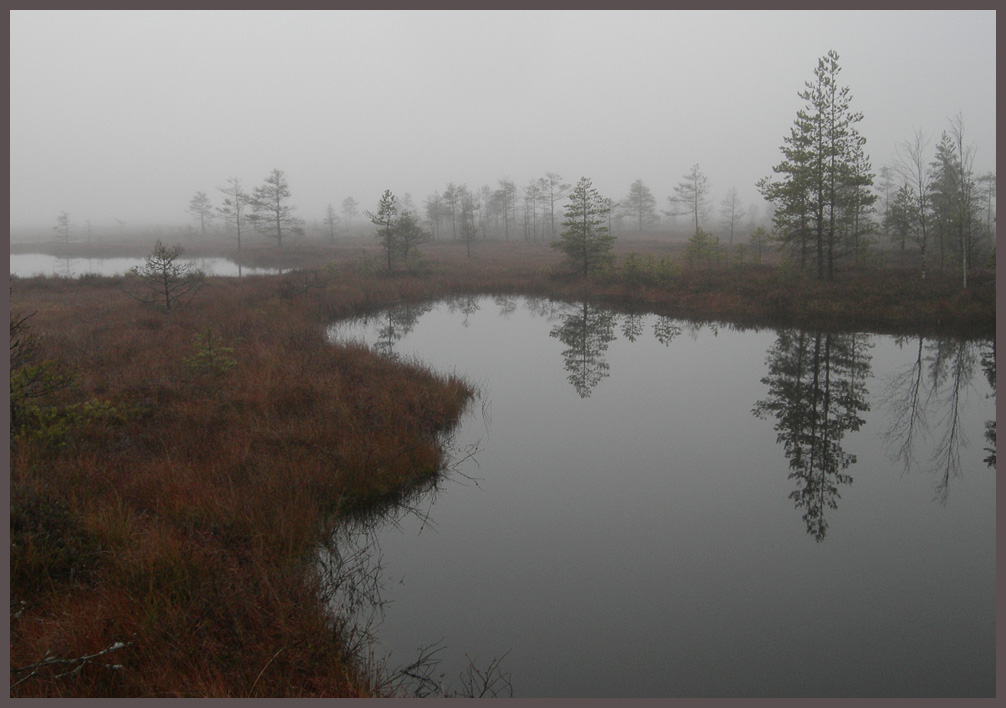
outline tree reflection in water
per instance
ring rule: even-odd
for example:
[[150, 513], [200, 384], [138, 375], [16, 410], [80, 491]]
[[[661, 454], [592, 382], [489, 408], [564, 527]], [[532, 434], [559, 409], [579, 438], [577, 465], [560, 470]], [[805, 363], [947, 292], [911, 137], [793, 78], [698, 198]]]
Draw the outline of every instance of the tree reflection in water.
[[461, 325], [466, 328], [470, 325], [469, 319], [472, 315], [480, 310], [479, 302], [481, 298], [476, 296], [466, 295], [468, 296], [458, 296], [445, 301], [450, 313], [460, 312], [463, 316]]
[[826, 509], [836, 509], [840, 486], [852, 484], [852, 476], [843, 472], [857, 459], [841, 447], [845, 432], [858, 430], [865, 420], [859, 414], [869, 410], [865, 380], [870, 370], [869, 346], [865, 335], [847, 335], [789, 330], [783, 330], [768, 353], [767, 362], [769, 373], [762, 381], [769, 387], [768, 397], [756, 403], [752, 413], [765, 420], [770, 414], [776, 418], [777, 443], [782, 443], [792, 471], [789, 477], [796, 480], [797, 489], [789, 495], [798, 509], [803, 508], [807, 531], [819, 542], [825, 538], [827, 530]]
[[[995, 340], [982, 342], [948, 339], [924, 340], [921, 336], [911, 339], [904, 337], [895, 339], [901, 347], [910, 342], [915, 355], [910, 364], [890, 378], [887, 384], [885, 403], [890, 415], [891, 423], [884, 435], [891, 457], [901, 462], [906, 473], [917, 466], [915, 450], [920, 441], [928, 439], [934, 431], [929, 427], [935, 421], [938, 438], [930, 460], [940, 477], [936, 487], [936, 497], [942, 504], [948, 500], [950, 480], [961, 473], [961, 450], [968, 442], [961, 425], [962, 400], [971, 384], [976, 363], [980, 361], [994, 397], [995, 393]], [[992, 447], [985, 448], [989, 454], [984, 461], [991, 467], [995, 467], [995, 420], [985, 422], [985, 437]]]
[[549, 335], [563, 342], [568, 347], [562, 353], [566, 370], [569, 374], [567, 379], [574, 387], [581, 398], [589, 397], [592, 390], [601, 380], [609, 375], [609, 365], [603, 357], [611, 341], [616, 339], [614, 332], [616, 317], [612, 311], [593, 306], [584, 301], [578, 305], [574, 305], [561, 315], [561, 323], [552, 328]]
[[[377, 339], [373, 346], [375, 350], [384, 355], [391, 357], [395, 355], [394, 348], [396, 343], [414, 329], [420, 317], [433, 309], [436, 303], [423, 303], [419, 304], [405, 304], [384, 311], [373, 317], [381, 323], [377, 330]], [[370, 318], [365, 316], [362, 321], [367, 325]]]

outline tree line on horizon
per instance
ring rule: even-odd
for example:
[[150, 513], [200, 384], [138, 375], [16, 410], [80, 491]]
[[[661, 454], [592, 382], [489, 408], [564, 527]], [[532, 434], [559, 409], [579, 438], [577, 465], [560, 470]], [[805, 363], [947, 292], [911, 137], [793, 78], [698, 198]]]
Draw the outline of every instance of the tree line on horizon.
[[[553, 171], [520, 187], [508, 177], [476, 189], [452, 182], [425, 198], [421, 211], [408, 192], [399, 197], [386, 190], [374, 211], [364, 210], [389, 258], [397, 248], [406, 260], [419, 244], [436, 238], [465, 241], [469, 255], [473, 240], [496, 238], [546, 242], [569, 251], [570, 232], [575, 232], [580, 254], [607, 242], [609, 250], [615, 227], [641, 235], [654, 232], [662, 218], [687, 217], [690, 236], [686, 254], [690, 265], [711, 265], [745, 252], [745, 243], [733, 243], [744, 226], [747, 246], [759, 261], [765, 249], [776, 245], [797, 269], [813, 271], [820, 280], [833, 280], [836, 263], [847, 259], [866, 261], [871, 245], [918, 248], [923, 279], [934, 265], [939, 271], [958, 266], [966, 288], [968, 271], [994, 254], [996, 173], [974, 174], [975, 147], [966, 142], [963, 116], [954, 117], [930, 154], [930, 140], [917, 128], [913, 138], [898, 143], [895, 164], [882, 166], [876, 182], [864, 138], [856, 129], [864, 114], [852, 110], [850, 88], [839, 85], [839, 56], [831, 50], [819, 60], [813, 77], [798, 94], [804, 102], [781, 146], [782, 160], [772, 167], [773, 174], [758, 181], [756, 187], [769, 206], [770, 229], [742, 204], [735, 186], [728, 189], [719, 206], [718, 235], [709, 224], [711, 185], [698, 163], [674, 187], [666, 209], [658, 209], [656, 196], [641, 178], [634, 181], [620, 200], [599, 194], [584, 176], [575, 186]], [[274, 168], [260, 185], [246, 191], [238, 177], [229, 177], [216, 206], [205, 191], [195, 192], [186, 209], [206, 235], [217, 220], [239, 248], [250, 230], [282, 243], [285, 237], [305, 234], [305, 220], [296, 215], [285, 173]], [[358, 201], [351, 196], [343, 199], [338, 210], [330, 203], [318, 232], [331, 240], [365, 226]], [[69, 243], [72, 224], [68, 212], [62, 211], [53, 230]], [[584, 256], [592, 265], [577, 264], [587, 275], [605, 260]]]

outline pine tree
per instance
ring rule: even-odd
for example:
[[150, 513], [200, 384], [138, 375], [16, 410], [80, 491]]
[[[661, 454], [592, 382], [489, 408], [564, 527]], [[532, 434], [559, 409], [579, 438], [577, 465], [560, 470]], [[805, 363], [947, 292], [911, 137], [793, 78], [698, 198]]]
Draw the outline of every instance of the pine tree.
[[622, 211], [625, 215], [631, 217], [636, 223], [638, 231], [642, 232], [645, 225], [651, 224], [659, 220], [656, 211], [656, 200], [651, 191], [645, 184], [642, 179], [638, 179], [630, 185], [629, 194], [621, 201]]
[[398, 212], [397, 199], [390, 190], [386, 190], [379, 201], [377, 213], [366, 211], [367, 216], [378, 228], [377, 237], [386, 253], [388, 270], [392, 271], [393, 258], [396, 248], [396, 238], [395, 223]]
[[845, 253], [854, 250], [868, 225], [867, 215], [877, 197], [869, 191], [873, 178], [865, 151], [865, 140], [855, 128], [864, 115], [850, 110], [851, 96], [848, 87], [840, 87], [837, 81], [840, 70], [837, 52], [831, 51], [818, 61], [814, 81], [805, 83], [805, 89], [798, 94], [807, 104], [798, 111], [794, 126], [781, 149], [785, 159], [772, 170], [783, 177], [780, 183], [765, 178], [758, 185], [764, 197], [776, 205], [775, 225], [784, 242], [799, 253], [801, 266], [806, 265], [809, 255], [808, 246], [813, 246], [819, 280], [833, 280], [836, 259]]
[[610, 235], [606, 222], [610, 208], [605, 198], [594, 188], [588, 178], [582, 177], [569, 196], [569, 203], [565, 209], [564, 229], [559, 239], [552, 246], [563, 252], [574, 266], [586, 276], [611, 262], [612, 258], [611, 249], [615, 238]]
[[284, 233], [298, 229], [303, 220], [293, 215], [293, 207], [288, 204], [291, 193], [283, 171], [275, 168], [266, 179], [263, 185], [253, 189], [251, 203], [254, 212], [249, 218], [261, 232], [268, 233], [277, 240], [277, 245], [281, 246]]

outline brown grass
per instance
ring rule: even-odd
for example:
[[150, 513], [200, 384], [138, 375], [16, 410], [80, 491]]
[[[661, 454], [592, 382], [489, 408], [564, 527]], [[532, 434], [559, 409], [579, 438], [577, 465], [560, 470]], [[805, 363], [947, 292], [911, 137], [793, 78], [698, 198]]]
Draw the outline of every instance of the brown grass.
[[[801, 325], [898, 331], [987, 333], [995, 331], [994, 276], [978, 274], [966, 293], [950, 277], [921, 282], [912, 268], [846, 269], [835, 283], [823, 283], [770, 266], [692, 270], [680, 266], [680, 243], [617, 242], [620, 261], [632, 253], [679, 262], [672, 277], [643, 274], [630, 283], [617, 271], [586, 281], [566, 274], [557, 253], [545, 244], [478, 242], [467, 259], [463, 244], [438, 242], [423, 247], [424, 263], [416, 273], [383, 273], [379, 250], [369, 241], [248, 249], [263, 264], [312, 264], [316, 268], [268, 277], [212, 278], [193, 305], [168, 315], [145, 308], [122, 292], [123, 278], [13, 279], [11, 312], [33, 312], [32, 330], [45, 336], [43, 356], [64, 362], [78, 372], [78, 384], [41, 402], [52, 409], [107, 400], [116, 416], [82, 415], [59, 434], [19, 436], [11, 454], [11, 608], [24, 610], [10, 622], [11, 669], [33, 666], [48, 656], [66, 659], [93, 654], [122, 641], [129, 645], [84, 666], [74, 676], [51, 678], [73, 666], [45, 667], [11, 691], [16, 696], [355, 696], [368, 694], [372, 681], [345, 648], [338, 619], [330, 614], [314, 563], [315, 550], [346, 515], [398, 495], [437, 474], [442, 462], [437, 437], [455, 424], [473, 393], [464, 381], [378, 357], [362, 347], [330, 344], [323, 325], [335, 318], [454, 294], [509, 293], [602, 301], [622, 309], [757, 325]], [[194, 336], [209, 327], [233, 350], [234, 368], [225, 373], [198, 373], [184, 363], [194, 352]], [[14, 671], [11, 684], [30, 673]]]

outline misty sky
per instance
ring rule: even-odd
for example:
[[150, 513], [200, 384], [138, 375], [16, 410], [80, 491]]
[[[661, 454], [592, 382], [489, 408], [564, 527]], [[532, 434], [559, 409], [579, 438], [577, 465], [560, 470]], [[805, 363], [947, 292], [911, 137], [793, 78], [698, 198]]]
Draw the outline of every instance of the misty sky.
[[18, 11], [10, 14], [10, 226], [52, 227], [63, 209], [77, 225], [89, 219], [95, 229], [111, 228], [116, 217], [130, 224], [191, 224], [186, 208], [196, 190], [205, 191], [216, 205], [227, 176], [239, 176], [250, 191], [274, 168], [285, 170], [299, 215], [310, 223], [350, 195], [372, 210], [384, 189], [411, 194], [417, 205], [452, 181], [476, 189], [508, 176], [520, 187], [552, 170], [572, 182], [586, 175], [603, 194], [618, 200], [641, 177], [665, 209], [668, 194], [696, 162], [710, 179], [714, 223], [725, 190], [736, 186], [745, 204], [762, 201], [753, 184], [782, 159], [779, 149], [802, 103], [797, 95], [829, 48], [839, 52], [842, 84], [850, 87], [874, 170], [892, 161], [895, 145], [921, 128], [936, 140], [952, 116], [962, 113], [978, 174], [996, 169], [995, 11], [596, 11]]

